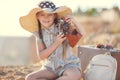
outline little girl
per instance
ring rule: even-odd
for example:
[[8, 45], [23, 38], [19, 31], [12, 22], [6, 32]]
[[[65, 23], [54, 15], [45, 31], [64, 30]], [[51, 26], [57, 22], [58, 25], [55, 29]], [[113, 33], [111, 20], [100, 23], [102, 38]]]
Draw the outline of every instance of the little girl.
[[[41, 69], [37, 71], [31, 73], [26, 76], [25, 80], [80, 80], [81, 78], [81, 67], [79, 58], [76, 56], [74, 54], [71, 49], [72, 49], [67, 40], [67, 38], [64, 34], [59, 32], [60, 31], [57, 25], [58, 21], [58, 18], [63, 17], [64, 17], [64, 19], [70, 26], [72, 22], [74, 24], [77, 31], [79, 31], [83, 36], [84, 31], [80, 24], [71, 16], [72, 11], [71, 10], [71, 9], [65, 6], [56, 7], [54, 3], [50, 1], [45, 1], [47, 0], [40, 2], [39, 7], [37, 8], [32, 9], [29, 13], [29, 14], [20, 18], [20, 22], [23, 28], [30, 32], [31, 32], [36, 36], [37, 44], [37, 53], [40, 60], [44, 60], [45, 62]], [[63, 43], [66, 42], [66, 47], [64, 50]], [[66, 57], [64, 58], [63, 59], [64, 55], [63, 53], [65, 53]]]

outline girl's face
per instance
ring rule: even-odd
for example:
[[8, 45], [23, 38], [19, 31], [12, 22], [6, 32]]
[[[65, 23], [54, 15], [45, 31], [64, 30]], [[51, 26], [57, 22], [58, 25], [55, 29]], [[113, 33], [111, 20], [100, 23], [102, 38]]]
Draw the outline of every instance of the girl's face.
[[47, 28], [51, 27], [53, 24], [56, 17], [57, 16], [53, 13], [49, 14], [51, 13], [39, 12], [37, 16], [38, 20], [40, 21], [41, 25]]

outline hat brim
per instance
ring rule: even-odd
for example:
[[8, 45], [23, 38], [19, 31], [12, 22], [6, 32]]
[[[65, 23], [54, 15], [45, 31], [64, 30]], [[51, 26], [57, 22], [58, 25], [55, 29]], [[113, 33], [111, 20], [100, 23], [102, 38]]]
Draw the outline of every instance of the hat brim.
[[26, 30], [30, 32], [38, 31], [38, 22], [36, 17], [36, 13], [37, 13], [41, 11], [43, 11], [47, 13], [57, 13], [58, 17], [57, 15], [58, 18], [71, 14], [72, 14], [72, 10], [69, 8], [65, 6], [62, 6], [56, 9], [57, 10], [52, 11], [45, 9], [47, 10], [44, 10], [40, 8], [35, 8], [33, 9], [25, 16], [20, 17], [19, 21], [20, 21], [21, 26]]

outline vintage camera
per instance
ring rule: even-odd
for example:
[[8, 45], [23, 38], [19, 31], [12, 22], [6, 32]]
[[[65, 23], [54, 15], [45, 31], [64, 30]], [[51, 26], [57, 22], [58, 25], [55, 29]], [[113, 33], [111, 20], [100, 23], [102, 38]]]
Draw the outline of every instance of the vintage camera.
[[59, 30], [59, 33], [63, 33], [64, 35], [73, 34], [71, 35], [76, 35], [78, 32], [77, 33], [76, 29], [72, 29], [70, 24], [67, 22], [66, 22], [64, 18], [62, 18], [58, 20], [59, 28], [60, 32]]
[[71, 23], [70, 25], [68, 22], [66, 22], [64, 18], [62, 18], [58, 20], [58, 24], [57, 25], [59, 29], [58, 34], [64, 34], [67, 38], [68, 42], [71, 47], [74, 47], [80, 39], [82, 36], [77, 30], [75, 27], [75, 25]]
[[63, 33], [65, 35], [69, 34], [69, 30], [70, 26], [68, 22], [67, 22], [62, 18], [58, 20], [58, 23], [59, 33]]

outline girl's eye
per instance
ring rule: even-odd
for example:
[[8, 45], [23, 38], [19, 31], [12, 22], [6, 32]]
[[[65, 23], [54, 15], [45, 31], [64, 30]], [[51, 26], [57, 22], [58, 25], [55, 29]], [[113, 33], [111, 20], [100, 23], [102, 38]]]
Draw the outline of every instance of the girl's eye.
[[53, 16], [55, 14], [48, 14], [48, 16]]
[[45, 16], [50, 17], [54, 15], [55, 14], [46, 14], [42, 13], [40, 14], [39, 15], [39, 16], [44, 17]]

